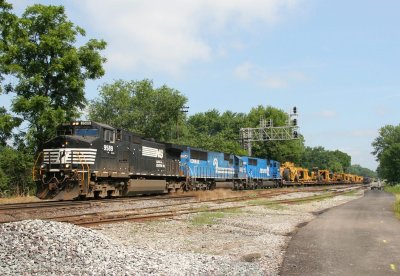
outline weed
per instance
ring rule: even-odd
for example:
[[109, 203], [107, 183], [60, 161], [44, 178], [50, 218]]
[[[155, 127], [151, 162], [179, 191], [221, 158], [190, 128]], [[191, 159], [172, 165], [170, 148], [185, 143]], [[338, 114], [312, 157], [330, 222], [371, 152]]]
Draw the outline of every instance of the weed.
[[199, 212], [204, 212], [208, 211], [210, 207], [208, 205], [205, 205], [201, 206], [199, 209], [198, 208]]
[[393, 207], [396, 215], [400, 220], [400, 184], [398, 184], [394, 186], [385, 186], [384, 189], [387, 192], [393, 193], [396, 197], [396, 200]]
[[283, 205], [276, 203], [263, 199], [256, 199], [258, 200], [254, 200], [248, 201], [249, 206], [250, 205], [255, 205], [266, 206], [264, 207], [272, 209], [277, 210], [281, 210], [286, 208]]
[[191, 221], [192, 224], [195, 225], [211, 225], [215, 223], [217, 218], [218, 219], [225, 217], [225, 214], [222, 212], [202, 212], [195, 216]]
[[240, 208], [227, 208], [229, 209], [225, 209], [221, 210], [221, 212], [231, 214], [236, 214], [243, 213], [243, 210]]
[[400, 194], [400, 184], [398, 184], [394, 186], [385, 186], [384, 189], [387, 193], [388, 192], [396, 194]]
[[354, 190], [353, 190], [348, 192], [347, 192], [342, 195], [346, 196], [354, 196], [359, 192]]
[[0, 204], [7, 204], [22, 203], [26, 203], [42, 201], [40, 199], [34, 196], [16, 196], [14, 197], [4, 198], [0, 198]]

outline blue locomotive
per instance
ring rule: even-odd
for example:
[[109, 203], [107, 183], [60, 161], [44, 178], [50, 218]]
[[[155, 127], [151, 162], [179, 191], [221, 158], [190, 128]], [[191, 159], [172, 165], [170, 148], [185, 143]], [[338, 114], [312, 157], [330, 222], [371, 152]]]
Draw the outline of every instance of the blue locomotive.
[[188, 189], [212, 189], [216, 187], [229, 187], [236, 190], [241, 189], [252, 189], [263, 188], [272, 186], [275, 187], [279, 185], [281, 179], [279, 170], [280, 166], [277, 161], [270, 160], [224, 153], [207, 151], [188, 147], [181, 153], [181, 170], [187, 178]]
[[91, 121], [77, 121], [65, 123], [58, 128], [57, 136], [45, 143], [43, 150], [36, 160], [34, 171], [34, 179], [37, 185], [37, 197], [44, 199], [62, 199], [118, 197], [139, 194], [158, 194], [172, 192], [178, 190], [209, 190], [220, 187], [228, 187], [234, 189], [253, 189], [271, 187], [275, 187], [281, 184], [280, 165], [277, 161], [203, 150], [187, 146], [158, 142], [144, 138], [140, 135], [104, 124]]

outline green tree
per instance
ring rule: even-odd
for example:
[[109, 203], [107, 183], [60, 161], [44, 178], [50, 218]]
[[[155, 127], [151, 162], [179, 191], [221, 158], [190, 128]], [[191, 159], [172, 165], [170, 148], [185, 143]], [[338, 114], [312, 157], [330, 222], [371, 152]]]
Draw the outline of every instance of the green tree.
[[192, 146], [209, 150], [243, 155], [247, 153], [242, 149], [238, 139], [239, 129], [247, 124], [246, 114], [227, 111], [221, 114], [218, 110], [213, 109], [208, 111], [194, 114], [189, 117], [186, 124], [186, 131], [184, 136], [179, 142]]
[[89, 118], [92, 120], [106, 123], [111, 125], [143, 134], [147, 137], [151, 137], [158, 140], [169, 141], [177, 137], [177, 128], [183, 124], [185, 118], [182, 109], [187, 102], [187, 98], [178, 91], [164, 85], [158, 88], [154, 88], [152, 81], [148, 80], [136, 81], [128, 81], [118, 80], [111, 84], [106, 84], [100, 87], [100, 96], [89, 104]]
[[19, 126], [22, 120], [7, 113], [6, 109], [4, 107], [0, 107], [0, 146], [6, 146], [8, 140], [13, 136], [13, 132], [12, 132], [15, 127]]
[[310, 169], [310, 170], [315, 167], [319, 169], [328, 170], [332, 172], [339, 172], [337, 173], [345, 172], [350, 167], [351, 161], [351, 157], [347, 154], [338, 150], [332, 151], [326, 150], [322, 147], [306, 147], [301, 159], [300, 164], [303, 167]]
[[21, 151], [14, 149], [9, 146], [5, 146], [0, 148], [0, 195], [6, 196], [11, 195], [26, 195], [30, 193], [34, 188], [32, 177], [32, 166], [33, 160], [32, 155], [27, 152]]
[[[43, 143], [52, 136], [58, 123], [75, 118], [79, 115], [79, 110], [85, 106], [85, 98], [84, 94], [85, 80], [99, 78], [105, 73], [102, 66], [105, 60], [98, 52], [106, 47], [105, 41], [92, 39], [79, 48], [75, 46], [77, 36], [85, 36], [85, 31], [69, 21], [62, 6], [56, 6], [34, 5], [27, 8], [20, 18], [11, 13], [11, 6], [3, 1], [0, 7], [0, 21], [3, 25], [0, 29], [1, 38], [0, 51], [0, 73], [3, 79], [3, 85], [5, 93], [14, 93], [15, 97], [12, 102], [12, 111], [19, 115], [28, 125], [31, 145], [34, 150], [40, 149]], [[14, 81], [6, 81], [6, 76]]]
[[[300, 135], [299, 139], [295, 140], [279, 141], [275, 141], [257, 142], [253, 143], [252, 147], [253, 155], [262, 158], [268, 158], [282, 162], [287, 161], [298, 163], [304, 151], [304, 138]], [[279, 109], [269, 106], [265, 107], [261, 105], [251, 109], [248, 115], [248, 127], [258, 127], [260, 123], [260, 118], [264, 118], [268, 120], [272, 118], [273, 126], [282, 126], [286, 125], [289, 118], [288, 117], [287, 113]]]
[[365, 168], [357, 164], [353, 164], [355, 165], [351, 165], [348, 170], [348, 173], [359, 175], [359, 176], [370, 177], [374, 178], [377, 177], [377, 173], [376, 172], [371, 170], [367, 168]]
[[373, 141], [372, 145], [374, 149], [372, 153], [376, 156], [377, 161], [379, 162], [378, 170], [378, 175], [386, 180], [390, 183], [396, 183], [400, 182], [400, 124], [396, 126], [391, 125], [387, 125], [383, 127], [379, 130], [379, 136]]

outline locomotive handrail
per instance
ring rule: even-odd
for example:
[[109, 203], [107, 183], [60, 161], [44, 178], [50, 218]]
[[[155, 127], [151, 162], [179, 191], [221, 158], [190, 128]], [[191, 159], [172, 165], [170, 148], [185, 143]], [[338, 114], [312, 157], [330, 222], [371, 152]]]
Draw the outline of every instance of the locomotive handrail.
[[85, 179], [84, 172], [85, 172], [84, 165], [83, 163], [80, 154], [81, 156], [81, 152], [79, 150], [78, 152], [78, 158], [82, 166], [82, 183], [83, 187], [85, 183], [84, 180]]
[[35, 176], [35, 169], [38, 161], [40, 157], [43, 153], [43, 152], [44, 151], [40, 152], [36, 159], [36, 160], [32, 169], [32, 177], [33, 181], [36, 181]]

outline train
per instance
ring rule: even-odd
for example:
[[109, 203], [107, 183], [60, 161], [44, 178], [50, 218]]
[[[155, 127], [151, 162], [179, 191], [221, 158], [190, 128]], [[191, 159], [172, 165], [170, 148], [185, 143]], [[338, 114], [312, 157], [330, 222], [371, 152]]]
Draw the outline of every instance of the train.
[[212, 190], [216, 188], [229, 188], [234, 190], [257, 189], [277, 187], [284, 185], [307, 184], [361, 183], [363, 178], [343, 178], [329, 179], [320, 177], [323, 173], [317, 169], [306, 182], [304, 177], [294, 174], [294, 167], [285, 162], [282, 167], [278, 161], [206, 150], [178, 144], [158, 142], [153, 139], [147, 139], [141, 135], [105, 124], [92, 121], [74, 121], [64, 123], [57, 128], [57, 135], [45, 143], [43, 149], [36, 159], [32, 174], [37, 188], [37, 197], [41, 199], [69, 200], [78, 199], [107, 198], [137, 195], [163, 194], [181, 191], [204, 190]]

